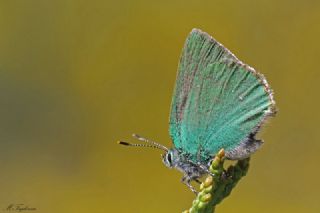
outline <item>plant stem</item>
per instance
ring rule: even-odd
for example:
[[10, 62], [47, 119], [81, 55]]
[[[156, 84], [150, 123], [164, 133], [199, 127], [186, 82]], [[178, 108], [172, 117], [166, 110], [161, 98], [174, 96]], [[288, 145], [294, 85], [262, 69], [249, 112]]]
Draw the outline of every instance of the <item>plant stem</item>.
[[240, 160], [234, 165], [230, 166], [225, 170], [223, 166], [225, 158], [225, 153], [223, 149], [221, 149], [214, 158], [211, 165], [209, 169], [214, 176], [209, 175], [205, 180], [200, 186], [200, 191], [195, 199], [192, 204], [191, 208], [183, 213], [210, 213], [215, 212], [216, 205], [220, 203], [223, 199], [230, 195], [231, 192], [241, 178], [246, 175], [247, 171], [248, 171], [250, 158]]

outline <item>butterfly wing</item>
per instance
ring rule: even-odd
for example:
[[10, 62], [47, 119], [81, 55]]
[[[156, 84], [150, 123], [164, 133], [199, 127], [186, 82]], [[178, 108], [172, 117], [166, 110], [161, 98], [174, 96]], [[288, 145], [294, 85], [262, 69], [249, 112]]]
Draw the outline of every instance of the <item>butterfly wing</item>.
[[[240, 61], [228, 50], [208, 35], [200, 30], [194, 29], [187, 38], [181, 57], [179, 65], [175, 89], [171, 106], [170, 123], [169, 131], [174, 143], [175, 147], [189, 155], [191, 160], [197, 161], [200, 152], [201, 161], [213, 155], [222, 148], [230, 153], [242, 146], [244, 142], [253, 142], [247, 139], [259, 129], [264, 120], [270, 115], [274, 114], [274, 102], [272, 97], [272, 93], [264, 77], [252, 68], [244, 64]], [[232, 156], [235, 158], [241, 158], [241, 156]]]

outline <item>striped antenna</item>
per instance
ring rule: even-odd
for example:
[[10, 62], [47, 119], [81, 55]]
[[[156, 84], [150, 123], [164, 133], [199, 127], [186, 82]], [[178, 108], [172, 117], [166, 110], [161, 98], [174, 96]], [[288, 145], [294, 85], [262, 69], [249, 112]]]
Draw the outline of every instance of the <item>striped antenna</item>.
[[122, 141], [119, 141], [118, 144], [128, 146], [143, 147], [147, 147], [159, 149], [164, 150], [166, 153], [168, 150], [168, 148], [160, 144], [155, 142], [142, 137], [136, 134], [133, 134], [132, 136], [137, 139], [143, 142], [149, 143], [147, 144], [134, 144]]

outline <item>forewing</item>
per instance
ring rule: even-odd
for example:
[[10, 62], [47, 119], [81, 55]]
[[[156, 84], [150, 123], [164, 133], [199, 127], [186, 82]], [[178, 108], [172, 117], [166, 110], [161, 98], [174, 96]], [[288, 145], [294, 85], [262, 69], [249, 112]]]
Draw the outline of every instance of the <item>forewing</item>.
[[193, 30], [188, 37], [181, 55], [176, 84], [171, 107], [170, 122], [170, 134], [176, 147], [191, 155], [191, 159], [196, 157], [200, 151], [203, 159], [206, 156], [215, 154], [221, 148], [228, 150], [234, 149], [238, 145], [253, 132], [257, 131], [264, 119], [269, 115], [273, 113], [273, 106], [274, 104], [271, 91], [264, 78], [252, 68], [244, 64], [240, 61], [229, 51], [207, 34], [198, 30]]

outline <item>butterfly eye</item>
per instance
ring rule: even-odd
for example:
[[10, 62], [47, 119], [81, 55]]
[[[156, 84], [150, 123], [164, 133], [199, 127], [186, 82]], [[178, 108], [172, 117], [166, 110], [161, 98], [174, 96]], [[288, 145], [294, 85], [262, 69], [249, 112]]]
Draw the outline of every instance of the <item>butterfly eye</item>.
[[172, 158], [171, 153], [168, 153], [167, 156], [167, 160], [170, 164], [171, 166], [172, 162]]

